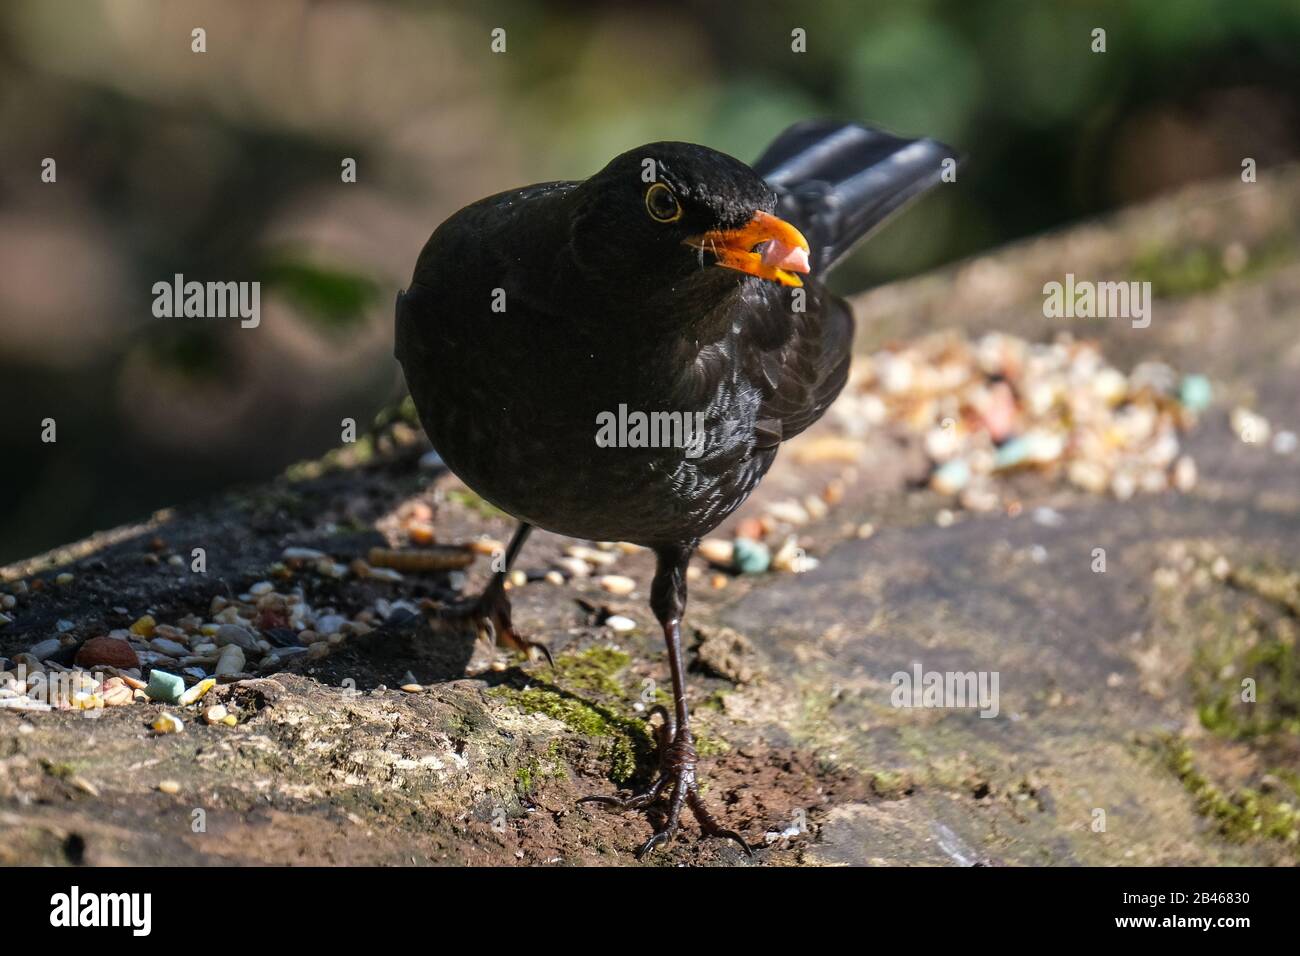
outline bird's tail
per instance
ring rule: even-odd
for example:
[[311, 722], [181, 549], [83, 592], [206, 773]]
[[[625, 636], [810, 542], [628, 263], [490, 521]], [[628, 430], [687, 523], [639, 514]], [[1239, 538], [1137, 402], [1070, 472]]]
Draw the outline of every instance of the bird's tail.
[[894, 212], [941, 181], [943, 159], [958, 159], [954, 150], [932, 139], [908, 139], [856, 124], [819, 120], [798, 123], [785, 130], [752, 166], [779, 195], [777, 213], [799, 228], [810, 243], [812, 268], [823, 275]]

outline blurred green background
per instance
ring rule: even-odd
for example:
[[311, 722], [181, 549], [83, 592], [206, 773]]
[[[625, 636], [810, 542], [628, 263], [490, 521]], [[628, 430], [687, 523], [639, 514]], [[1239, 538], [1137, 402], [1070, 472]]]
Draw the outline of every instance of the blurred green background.
[[[0, 8], [0, 561], [11, 560], [241, 481], [260, 479], [339, 443], [341, 418], [364, 424], [402, 392], [391, 350], [391, 305], [429, 231], [464, 203], [515, 184], [590, 175], [615, 153], [658, 138], [698, 141], [751, 160], [785, 124], [817, 115], [850, 118], [944, 139], [970, 157], [957, 188], [940, 190], [880, 234], [836, 276], [835, 286], [850, 292], [1206, 178], [1237, 175], [1244, 155], [1266, 168], [1300, 155], [1300, 4], [1293, 0], [1152, 0], [1145, 2], [906, 0], [801, 3], [491, 2], [436, 4], [347, 0], [212, 0], [11, 0]], [[179, 272], [191, 280], [262, 280], [262, 326], [244, 331], [235, 320], [154, 319], [151, 286]], [[358, 160], [358, 183], [340, 182], [342, 158]], [[57, 184], [40, 182], [42, 158], [57, 159]], [[1107, 53], [1090, 52], [1092, 28], [1107, 30]], [[57, 444], [41, 444], [41, 421], [57, 420]], [[193, 28], [207, 30], [207, 53], [190, 52]], [[490, 52], [490, 31], [506, 29], [506, 53]], [[807, 52], [791, 52], [792, 29], [806, 30]]]

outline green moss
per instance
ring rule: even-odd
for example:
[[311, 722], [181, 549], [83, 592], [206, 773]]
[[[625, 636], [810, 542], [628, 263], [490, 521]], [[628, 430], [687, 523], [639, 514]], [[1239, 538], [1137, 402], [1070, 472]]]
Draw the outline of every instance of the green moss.
[[1230, 277], [1222, 262], [1222, 257], [1209, 247], [1194, 247], [1174, 249], [1152, 249], [1141, 255], [1134, 263], [1134, 276], [1137, 281], [1151, 282], [1153, 296], [1160, 298], [1187, 296], [1213, 289]]
[[294, 463], [285, 469], [284, 476], [289, 482], [299, 482], [312, 480], [333, 472], [364, 465], [374, 460], [376, 455], [376, 445], [374, 436], [369, 433], [362, 433], [355, 441], [330, 450], [317, 459]]
[[543, 714], [559, 721], [585, 737], [607, 739], [608, 745], [602, 756], [610, 763], [609, 777], [617, 783], [623, 783], [631, 779], [635, 774], [639, 757], [653, 749], [643, 721], [624, 718], [582, 699], [551, 689], [535, 686], [524, 690], [498, 689], [513, 705], [526, 712]]
[[381, 455], [389, 454], [397, 447], [408, 446], [418, 438], [419, 419], [412, 399], [408, 395], [400, 402], [386, 406], [376, 413], [369, 428], [358, 436], [355, 442], [344, 444], [330, 450], [317, 458], [291, 464], [284, 470], [284, 477], [291, 482], [309, 481], [337, 471], [363, 466], [374, 461]]
[[1151, 282], [1153, 296], [1159, 298], [1189, 296], [1209, 291], [1231, 280], [1258, 275], [1291, 258], [1292, 240], [1286, 236], [1276, 236], [1251, 249], [1240, 268], [1232, 269], [1228, 267], [1223, 249], [1217, 244], [1147, 249], [1136, 258], [1133, 265], [1134, 280]]
[[543, 756], [543, 760], [551, 762], [552, 768], [552, 772], [547, 776], [564, 776], [566, 773], [563, 763], [564, 755], [559, 741], [553, 740], [549, 744]]
[[374, 416], [373, 425], [376, 430], [381, 430], [387, 428], [396, 422], [402, 422], [413, 427], [420, 427], [420, 420], [412, 397], [408, 394], [398, 403], [385, 406]]
[[588, 736], [609, 736], [612, 732], [609, 721], [602, 710], [586, 701], [547, 687], [533, 686], [522, 690], [511, 688], [498, 688], [491, 693], [505, 698], [516, 707], [526, 712], [541, 714], [559, 721], [579, 733]]
[[900, 800], [909, 793], [912, 787], [910, 781], [907, 776], [901, 773], [886, 771], [877, 771], [872, 774], [870, 780], [871, 789], [877, 796], [887, 800]]
[[632, 698], [618, 675], [631, 662], [627, 653], [604, 647], [592, 647], [580, 653], [560, 656], [555, 662], [556, 684], [533, 684], [524, 688], [502, 686], [489, 692], [527, 713], [539, 713], [557, 720], [584, 737], [602, 739], [605, 743], [603, 758], [609, 762], [611, 780], [622, 785], [636, 774], [639, 762], [653, 753], [654, 745], [644, 720], [638, 716], [630, 716], [625, 709]]
[[1294, 803], [1249, 787], [1226, 789], [1217, 785], [1198, 769], [1191, 748], [1179, 737], [1170, 737], [1163, 740], [1166, 762], [1193, 798], [1198, 812], [1210, 819], [1224, 837], [1239, 842], [1254, 838], [1278, 840], [1293, 847], [1300, 845], [1300, 816]]
[[540, 757], [532, 757], [516, 771], [515, 777], [516, 789], [520, 796], [527, 796], [531, 794], [535, 786], [543, 780], [565, 778], [567, 774], [563, 753], [559, 741], [551, 741], [546, 750]]
[[447, 492], [448, 500], [480, 515], [487, 518], [498, 517], [510, 518], [510, 516], [482, 498], [474, 492], [468, 489], [452, 489]]
[[568, 689], [586, 691], [614, 698], [628, 697], [627, 687], [616, 676], [627, 667], [631, 660], [627, 653], [608, 647], [596, 646], [575, 654], [563, 656], [555, 662], [556, 681]]
[[[1224, 583], [1215, 584], [1213, 592], [1170, 620], [1172, 628], [1195, 635], [1189, 679], [1200, 723], [1216, 736], [1248, 746], [1257, 767], [1287, 762], [1300, 741], [1300, 661], [1297, 657], [1297, 639], [1300, 635], [1300, 574], [1266, 562], [1233, 567]], [[1300, 775], [1287, 768], [1260, 774], [1249, 783], [1229, 785], [1214, 777], [1212, 760], [1199, 767], [1193, 744], [1176, 736], [1162, 739], [1163, 758], [1193, 798], [1198, 811], [1211, 820], [1222, 835], [1237, 842], [1255, 838], [1277, 840], [1295, 848], [1300, 842]], [[1211, 738], [1199, 746], [1223, 747]]]
[[1264, 775], [1275, 778], [1279, 781], [1298, 797], [1300, 797], [1300, 770], [1289, 768], [1274, 768]]
[[[1204, 726], [1217, 734], [1234, 739], [1248, 739], [1277, 733], [1300, 734], [1300, 659], [1297, 655], [1297, 637], [1300, 631], [1295, 615], [1293, 589], [1300, 589], [1295, 573], [1256, 569], [1235, 572], [1231, 581], [1275, 605], [1268, 609], [1249, 608], [1234, 615], [1212, 607], [1202, 611], [1209, 626], [1203, 629], [1205, 636], [1195, 647], [1191, 679], [1199, 717]], [[1248, 679], [1252, 681], [1253, 701], [1242, 683]]]
[[[627, 783], [656, 752], [656, 743], [644, 715], [631, 710], [637, 695], [636, 689], [622, 674], [632, 660], [629, 654], [609, 647], [596, 646], [577, 653], [562, 655], [555, 660], [555, 684], [532, 684], [524, 688], [502, 686], [488, 692], [527, 713], [539, 713], [557, 720], [583, 737], [600, 739], [606, 743], [602, 758], [609, 761], [609, 778], [619, 784]], [[722, 737], [696, 730], [695, 742], [697, 753], [704, 758], [730, 752], [730, 746]], [[529, 787], [536, 783], [536, 767], [528, 766], [522, 769]], [[657, 690], [654, 701], [667, 705], [671, 698]]]
[[47, 774], [58, 779], [67, 779], [76, 775], [78, 771], [77, 767], [74, 763], [67, 761], [59, 761], [57, 762], [42, 758], [41, 763], [43, 768]]
[[695, 746], [697, 754], [701, 757], [709, 757], [729, 753], [732, 747], [723, 738], [710, 734], [701, 732], [695, 735]]
[[452, 710], [444, 723], [444, 732], [454, 740], [469, 740], [478, 732], [486, 727], [491, 726], [490, 722], [482, 712], [468, 712], [460, 710]]
[[1300, 617], [1300, 572], [1291, 571], [1266, 564], [1253, 564], [1234, 569], [1229, 576], [1230, 583], [1239, 588], [1249, 591], [1287, 611], [1291, 615]]
[[[697, 710], [706, 710], [715, 711], [720, 713], [725, 711], [725, 692], [721, 690], [717, 690], [709, 695], [697, 705]], [[663, 697], [667, 700], [669, 695], [663, 694]]]

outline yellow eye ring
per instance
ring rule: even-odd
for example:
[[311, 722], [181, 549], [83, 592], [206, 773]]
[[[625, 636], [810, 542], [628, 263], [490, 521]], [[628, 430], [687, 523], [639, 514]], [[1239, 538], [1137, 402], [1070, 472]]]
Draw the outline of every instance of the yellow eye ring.
[[654, 183], [647, 191], [645, 195], [645, 203], [647, 211], [652, 218], [658, 222], [663, 223], [673, 222], [681, 218], [683, 214], [683, 209], [672, 191], [662, 183]]

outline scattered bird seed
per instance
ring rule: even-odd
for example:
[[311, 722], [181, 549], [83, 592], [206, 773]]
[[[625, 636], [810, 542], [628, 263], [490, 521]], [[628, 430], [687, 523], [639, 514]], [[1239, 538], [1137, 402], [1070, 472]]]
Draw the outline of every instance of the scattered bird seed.
[[283, 550], [281, 556], [283, 560], [291, 562], [312, 563], [329, 558], [325, 553], [316, 549], [301, 547], [288, 547]]
[[630, 595], [636, 589], [636, 581], [626, 575], [603, 575], [599, 580], [600, 586], [607, 592], [620, 596]]
[[734, 556], [734, 542], [718, 538], [705, 538], [698, 547], [698, 553], [711, 563], [719, 567], [728, 568], [732, 567]]
[[1230, 415], [1230, 424], [1232, 429], [1243, 443], [1252, 444], [1268, 444], [1271, 436], [1271, 423], [1263, 416], [1249, 409], [1238, 407], [1233, 409]]
[[1034, 509], [1032, 516], [1033, 521], [1041, 526], [1054, 528], [1059, 527], [1064, 523], [1064, 518], [1061, 513], [1050, 507], [1043, 506]]
[[554, 563], [557, 568], [571, 578], [585, 578], [591, 574], [591, 566], [581, 559], [566, 556], [556, 559]]
[[246, 663], [246, 657], [242, 648], [236, 644], [229, 644], [222, 651], [214, 671], [215, 676], [230, 676], [243, 673]]
[[790, 524], [801, 525], [806, 523], [811, 519], [805, 507], [796, 501], [778, 501], [770, 504], [766, 510], [767, 515], [778, 521]]
[[178, 658], [184, 657], [189, 653], [188, 648], [177, 642], [161, 638], [155, 638], [150, 641], [149, 646], [160, 653], [171, 657]]
[[93, 797], [97, 798], [101, 795], [99, 789], [93, 784], [80, 775], [74, 775], [68, 778], [68, 783], [71, 785]]
[[1178, 376], [1165, 362], [1143, 362], [1126, 375], [1106, 362], [1097, 345], [1061, 335], [1049, 343], [1037, 343], [995, 332], [972, 341], [956, 333], [937, 333], [907, 345], [878, 352], [855, 375], [856, 385], [837, 404], [837, 416], [849, 429], [892, 422], [917, 434], [932, 464], [930, 483], [937, 492], [954, 496], [967, 510], [995, 510], [1001, 497], [997, 484], [985, 478], [1016, 469], [1047, 469], [1063, 463], [1066, 479], [1083, 490], [1125, 496], [1179, 485], [1170, 472], [1179, 456], [1179, 432], [1191, 427], [1212, 399], [1212, 387], [1203, 375]]
[[767, 545], [762, 542], [744, 538], [737, 538], [734, 542], [733, 559], [736, 569], [745, 574], [760, 574], [766, 572], [771, 564], [771, 552]]
[[46, 712], [54, 709], [50, 704], [28, 698], [24, 696], [7, 699], [0, 699], [0, 708], [15, 710], [37, 712]]
[[147, 638], [152, 636], [156, 622], [152, 616], [146, 615], [136, 620], [131, 626], [130, 630], [133, 634]]
[[184, 724], [181, 719], [167, 712], [161, 712], [154, 721], [151, 726], [154, 731], [159, 734], [179, 733], [184, 731]]
[[40, 642], [30, 648], [29, 652], [37, 661], [43, 661], [59, 651], [62, 646], [61, 642], [56, 638], [51, 638]]
[[[475, 553], [471, 548], [454, 545], [438, 545], [427, 549], [402, 551], [378, 548], [371, 548], [368, 554], [369, 576], [394, 581], [392, 574], [376, 573], [381, 571], [423, 573], [465, 568], [472, 564]], [[395, 580], [401, 580], [400, 573]]]
[[177, 702], [185, 691], [184, 677], [155, 669], [150, 672], [149, 680], [144, 692], [151, 699], [171, 703]]
[[610, 552], [583, 546], [576, 545], [566, 548], [566, 554], [571, 557], [582, 560], [591, 565], [600, 566], [610, 566], [616, 562], [617, 556]]
[[176, 702], [183, 706], [187, 706], [197, 702], [200, 699], [215, 686], [216, 682], [214, 678], [204, 678], [181, 694]]

